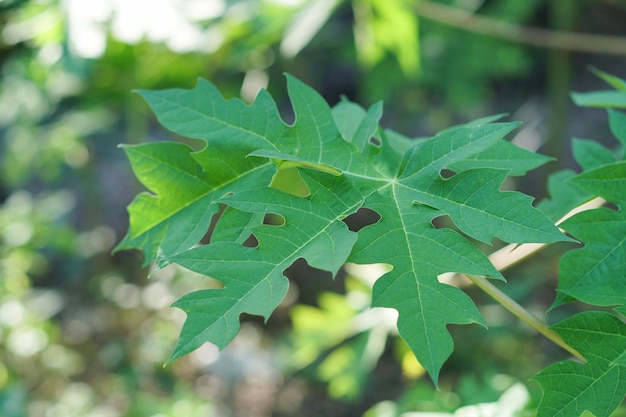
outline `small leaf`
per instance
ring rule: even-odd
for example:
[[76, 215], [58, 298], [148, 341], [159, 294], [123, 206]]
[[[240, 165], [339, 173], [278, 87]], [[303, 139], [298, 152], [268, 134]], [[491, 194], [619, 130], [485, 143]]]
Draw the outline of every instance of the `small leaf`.
[[572, 93], [571, 96], [573, 100], [577, 105], [587, 107], [616, 108], [626, 108], [626, 92], [610, 90], [604, 91], [597, 91], [585, 93]]
[[584, 172], [573, 178], [570, 181], [577, 186], [607, 200], [617, 204], [626, 202], [626, 161], [619, 161], [610, 164], [604, 165], [589, 171]]
[[615, 162], [616, 159], [613, 153], [607, 148], [596, 141], [583, 139], [574, 138], [572, 142], [572, 148], [575, 159], [584, 171], [593, 169], [603, 165]]
[[376, 133], [378, 129], [378, 124], [382, 115], [382, 101], [375, 104], [366, 112], [361, 106], [344, 99], [332, 109], [333, 117], [337, 127], [345, 140], [355, 144], [362, 152], [368, 144], [370, 140]]
[[626, 217], [623, 212], [617, 212], [604, 208], [581, 212], [560, 224], [563, 228], [583, 242], [586, 246], [568, 252], [561, 257], [559, 274], [558, 295], [552, 306], [557, 306], [574, 298], [592, 305], [607, 306], [624, 306], [626, 302], [626, 249]]
[[613, 134], [621, 143], [622, 147], [626, 147], [626, 114], [617, 110], [609, 109], [608, 111], [609, 123], [610, 129]]
[[537, 208], [547, 215], [553, 222], [556, 222], [573, 209], [584, 203], [592, 198], [594, 195], [578, 187], [569, 180], [577, 175], [573, 170], [561, 170], [551, 175], [548, 179], [548, 190], [550, 197], [542, 200], [537, 204]]
[[520, 123], [496, 123], [474, 127], [462, 126], [448, 129], [441, 132], [430, 140], [420, 141], [410, 151], [405, 153], [403, 162], [398, 172], [399, 178], [406, 178], [412, 176], [419, 176], [438, 175], [441, 170], [457, 162], [461, 161], [489, 148], [501, 140], [504, 136], [517, 127]]
[[540, 383], [544, 394], [538, 409], [537, 417], [562, 417], [579, 416], [587, 410], [598, 417], [608, 417], [622, 402], [626, 393], [626, 368], [621, 361], [626, 348], [626, 324], [611, 314], [600, 312], [587, 312], [573, 316], [551, 327], [561, 335], [565, 342], [583, 354], [587, 360], [586, 365], [570, 361], [559, 362], [548, 367], [532, 378]]
[[591, 72], [592, 72], [614, 88], [619, 91], [626, 91], [626, 81], [618, 77], [597, 69], [593, 67], [590, 67]]

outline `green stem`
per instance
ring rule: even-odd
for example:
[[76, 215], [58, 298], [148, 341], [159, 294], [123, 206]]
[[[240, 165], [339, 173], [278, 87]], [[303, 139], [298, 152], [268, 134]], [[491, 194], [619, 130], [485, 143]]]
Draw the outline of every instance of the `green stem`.
[[562, 339], [558, 333], [551, 329], [542, 321], [505, 294], [492, 284], [485, 278], [481, 276], [466, 274], [467, 277], [476, 285], [514, 315], [532, 327], [553, 342], [564, 349], [583, 362], [586, 363], [584, 356], [570, 346]]

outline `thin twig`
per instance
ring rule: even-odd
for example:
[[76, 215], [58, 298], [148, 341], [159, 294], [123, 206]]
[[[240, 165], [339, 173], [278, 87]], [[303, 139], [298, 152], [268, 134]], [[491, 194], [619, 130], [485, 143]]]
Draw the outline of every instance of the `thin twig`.
[[418, 0], [415, 7], [416, 13], [421, 17], [469, 31], [503, 39], [509, 41], [550, 49], [564, 50], [599, 54], [620, 55], [626, 55], [626, 37], [621, 37], [606, 35], [599, 35], [565, 31], [560, 31], [524, 26], [471, 13], [461, 9], [436, 3], [426, 0]]

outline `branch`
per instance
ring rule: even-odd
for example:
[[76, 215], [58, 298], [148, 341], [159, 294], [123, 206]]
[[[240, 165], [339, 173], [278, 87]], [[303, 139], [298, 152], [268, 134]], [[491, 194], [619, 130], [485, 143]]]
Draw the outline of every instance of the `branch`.
[[626, 38], [606, 35], [598, 35], [564, 31], [557, 31], [519, 25], [478, 15], [461, 9], [440, 4], [427, 0], [419, 0], [415, 7], [416, 13], [422, 17], [440, 23], [477, 33], [513, 42], [551, 49], [564, 50], [599, 54], [622, 55], [626, 56]]

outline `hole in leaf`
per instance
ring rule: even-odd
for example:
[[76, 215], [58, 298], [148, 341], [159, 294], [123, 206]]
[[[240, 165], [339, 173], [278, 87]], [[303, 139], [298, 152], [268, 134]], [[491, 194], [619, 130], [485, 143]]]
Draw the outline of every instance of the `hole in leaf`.
[[357, 232], [367, 226], [377, 223], [382, 217], [375, 211], [368, 208], [360, 208], [357, 212], [350, 215], [343, 219], [343, 221], [348, 227], [350, 231]]
[[446, 179], [450, 178], [456, 174], [456, 172], [446, 168], [445, 168], [440, 171], [440, 174], [442, 178]]
[[266, 213], [264, 219], [263, 224], [267, 225], [276, 226], [281, 226], [285, 224], [285, 219], [284, 217], [277, 214], [271, 213]]
[[257, 248], [259, 243], [255, 236], [251, 234], [243, 243], [243, 246], [250, 248]]
[[372, 137], [369, 139], [369, 143], [374, 146], [379, 147], [383, 144], [381, 142], [378, 138]]
[[320, 294], [327, 291], [338, 293], [345, 293], [345, 273], [342, 269], [333, 280], [330, 273], [310, 266], [304, 258], [298, 258], [293, 264], [283, 271], [283, 274], [289, 279], [292, 284], [297, 286], [298, 290], [298, 304], [317, 305]]
[[209, 227], [207, 231], [199, 243], [203, 244], [207, 244], [210, 242], [210, 238], [213, 233], [213, 232], [218, 221], [224, 212], [226, 208], [226, 204], [220, 204], [218, 211], [212, 216], [211, 221]]
[[446, 214], [444, 214], [434, 218], [431, 222], [431, 223], [435, 228], [440, 229], [444, 228], [456, 230], [456, 227], [454, 223], [450, 216]]

